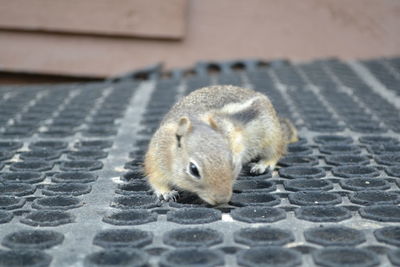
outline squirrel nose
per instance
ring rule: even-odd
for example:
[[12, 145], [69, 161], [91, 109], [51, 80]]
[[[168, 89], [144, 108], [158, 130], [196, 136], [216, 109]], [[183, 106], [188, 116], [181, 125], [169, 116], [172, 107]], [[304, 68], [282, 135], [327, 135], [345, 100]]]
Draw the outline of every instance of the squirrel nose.
[[215, 203], [215, 205], [224, 204], [228, 203], [231, 199], [232, 195], [231, 191], [229, 194], [219, 195], [214, 196], [213, 199]]

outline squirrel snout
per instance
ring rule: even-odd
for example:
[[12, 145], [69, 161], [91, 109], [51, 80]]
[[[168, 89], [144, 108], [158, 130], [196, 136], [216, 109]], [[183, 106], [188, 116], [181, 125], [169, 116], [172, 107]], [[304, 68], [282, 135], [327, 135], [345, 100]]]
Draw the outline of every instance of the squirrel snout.
[[212, 205], [217, 205], [224, 204], [228, 203], [231, 199], [232, 195], [232, 192], [230, 192], [226, 194], [221, 194], [202, 196], [200, 195], [201, 198], [209, 204]]
[[229, 194], [229, 196], [219, 196], [216, 198], [215, 199], [216, 204], [214, 205], [224, 204], [228, 203], [231, 199], [232, 194]]

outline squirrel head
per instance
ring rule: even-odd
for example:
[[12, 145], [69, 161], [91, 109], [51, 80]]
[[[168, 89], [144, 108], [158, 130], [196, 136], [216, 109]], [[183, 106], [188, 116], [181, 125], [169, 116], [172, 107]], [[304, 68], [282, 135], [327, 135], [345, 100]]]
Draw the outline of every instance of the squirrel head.
[[218, 127], [217, 123], [211, 117], [205, 121], [193, 120], [185, 116], [179, 119], [176, 134], [175, 143], [173, 149], [174, 153], [173, 173], [177, 176], [173, 178], [179, 188], [195, 193], [203, 200], [209, 204], [214, 205], [227, 203], [231, 199], [234, 182], [240, 172], [241, 162], [234, 162], [234, 158], [231, 151], [229, 141], [222, 133]]

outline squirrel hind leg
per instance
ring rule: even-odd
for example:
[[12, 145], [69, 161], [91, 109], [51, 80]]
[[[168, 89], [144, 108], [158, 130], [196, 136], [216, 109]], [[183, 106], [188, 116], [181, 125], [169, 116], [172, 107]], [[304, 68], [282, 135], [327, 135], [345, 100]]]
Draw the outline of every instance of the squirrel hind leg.
[[294, 125], [289, 119], [280, 117], [279, 119], [281, 127], [283, 134], [284, 135], [287, 142], [288, 143], [294, 143], [298, 141], [299, 141], [298, 134], [296, 129]]

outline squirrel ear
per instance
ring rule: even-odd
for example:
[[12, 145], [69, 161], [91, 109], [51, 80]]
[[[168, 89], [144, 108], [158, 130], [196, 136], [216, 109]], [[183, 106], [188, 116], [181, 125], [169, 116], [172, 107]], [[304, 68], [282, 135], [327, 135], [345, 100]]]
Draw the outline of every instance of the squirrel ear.
[[184, 116], [179, 119], [177, 132], [176, 133], [177, 136], [182, 136], [189, 132], [190, 131], [192, 126], [191, 125], [190, 119], [188, 117]]

